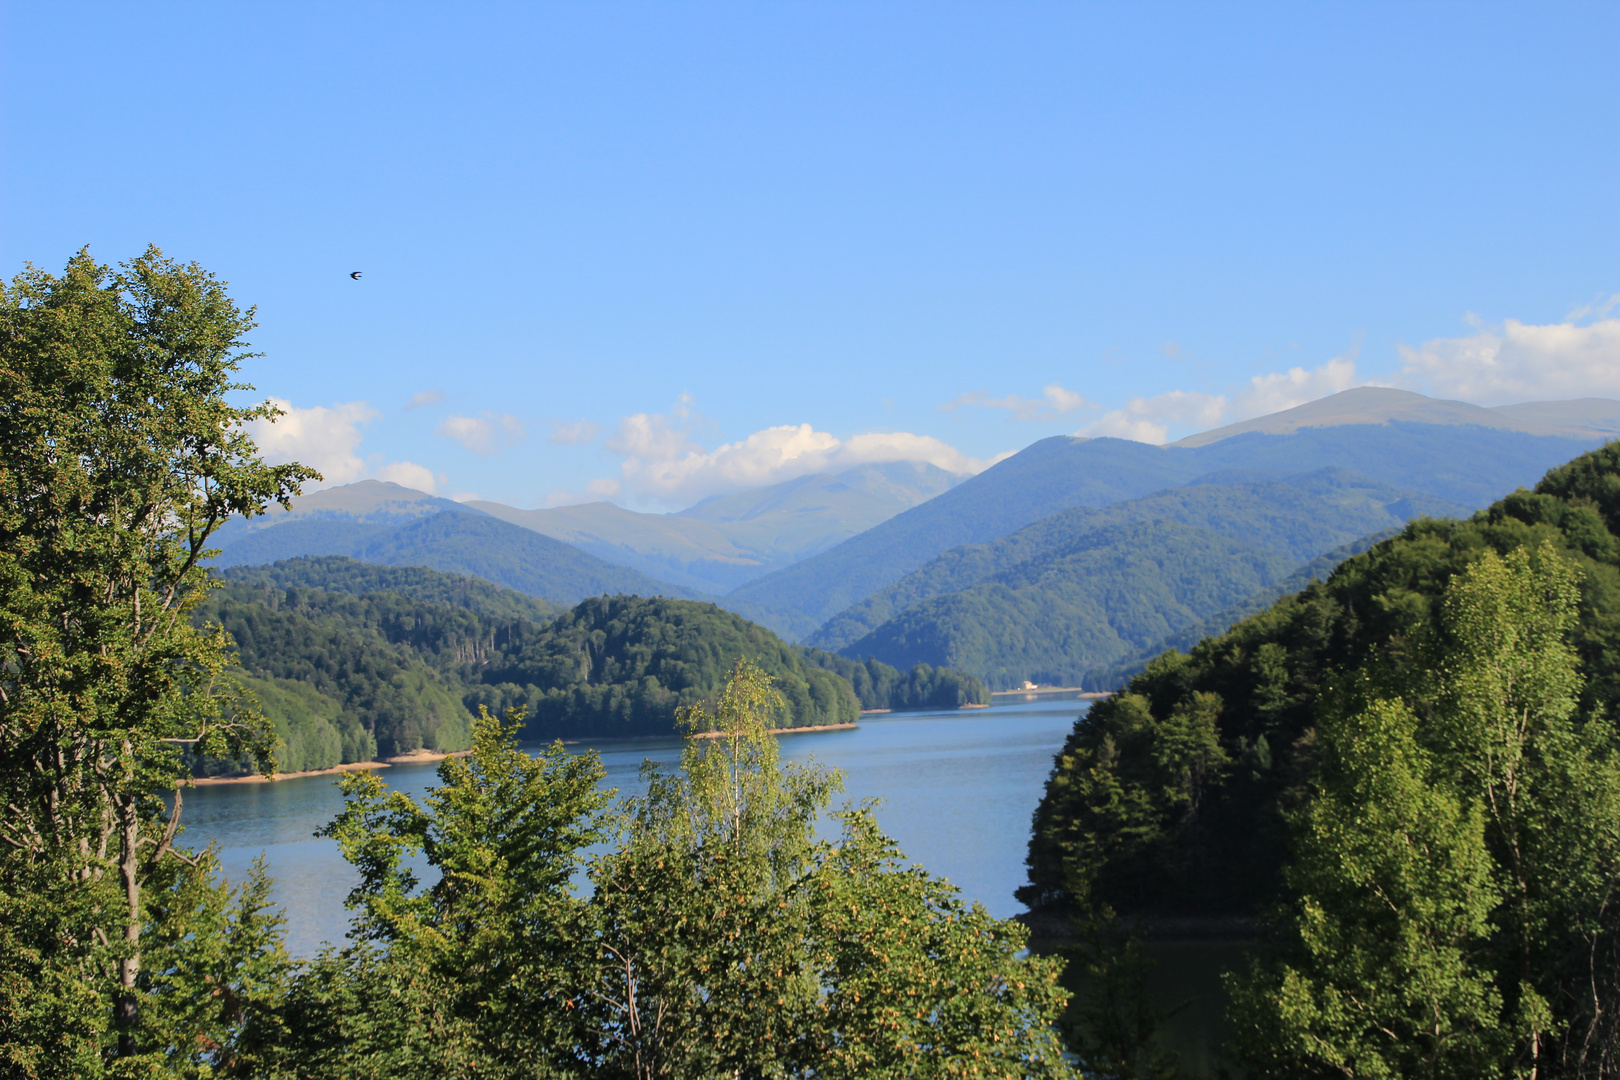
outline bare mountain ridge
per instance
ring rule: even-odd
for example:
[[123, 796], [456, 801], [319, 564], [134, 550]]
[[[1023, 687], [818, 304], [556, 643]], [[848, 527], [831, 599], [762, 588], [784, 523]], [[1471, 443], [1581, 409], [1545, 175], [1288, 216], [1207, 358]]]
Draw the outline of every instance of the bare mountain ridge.
[[1286, 410], [1199, 433], [1170, 444], [1177, 448], [1197, 448], [1247, 433], [1292, 434], [1302, 429], [1354, 425], [1386, 425], [1393, 422], [1483, 427], [1536, 435], [1602, 440], [1620, 437], [1620, 402], [1595, 398], [1482, 407], [1459, 401], [1438, 399], [1399, 389], [1372, 386], [1355, 388]]

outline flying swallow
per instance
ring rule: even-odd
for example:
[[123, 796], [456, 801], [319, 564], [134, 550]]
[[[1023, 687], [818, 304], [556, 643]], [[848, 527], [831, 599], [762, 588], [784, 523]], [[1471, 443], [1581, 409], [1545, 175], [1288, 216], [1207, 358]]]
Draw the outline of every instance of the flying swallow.
[[350, 273], [351, 279], [358, 280], [362, 278], [362, 273], [358, 271]]

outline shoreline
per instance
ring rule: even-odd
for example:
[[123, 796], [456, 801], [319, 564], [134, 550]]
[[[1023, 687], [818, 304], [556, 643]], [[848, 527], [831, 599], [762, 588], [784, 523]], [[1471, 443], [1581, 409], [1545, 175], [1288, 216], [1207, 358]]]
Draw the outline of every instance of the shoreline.
[[[840, 724], [801, 726], [769, 729], [772, 735], [855, 729], [859, 725], [852, 722]], [[693, 738], [721, 738], [731, 736], [730, 732], [711, 731], [691, 733]]]
[[387, 758], [345, 763], [322, 769], [279, 772], [268, 777], [257, 773], [235, 776], [220, 776], [196, 778], [192, 779], [192, 787], [215, 786], [236, 784], [273, 783], [281, 780], [338, 775], [346, 772], [388, 768], [394, 765], [425, 764], [435, 763], [451, 757], [466, 756], [471, 750], [451, 752], [416, 751]]
[[1034, 698], [1051, 695], [1064, 694], [1072, 694], [1079, 699], [1098, 699], [1112, 696], [1116, 691], [1086, 691], [1078, 687], [1047, 687], [1043, 686], [1029, 689], [1015, 689], [990, 692], [992, 697], [1017, 697]]

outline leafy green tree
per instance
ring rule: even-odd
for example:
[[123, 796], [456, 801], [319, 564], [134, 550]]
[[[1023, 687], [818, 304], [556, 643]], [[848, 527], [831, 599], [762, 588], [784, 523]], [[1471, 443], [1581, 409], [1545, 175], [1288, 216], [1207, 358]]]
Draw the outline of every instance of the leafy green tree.
[[1489, 1075], [1500, 1050], [1496, 1029], [1502, 998], [1477, 956], [1499, 895], [1485, 843], [1483, 815], [1459, 796], [1417, 741], [1418, 718], [1400, 702], [1377, 701], [1322, 730], [1326, 759], [1321, 792], [1304, 816], [1298, 862], [1289, 869], [1289, 883], [1300, 893], [1289, 920], [1298, 938], [1295, 959], [1267, 972], [1236, 994], [1242, 1048], [1262, 1076], [1471, 1077]]
[[[572, 1004], [562, 992], [579, 945], [584, 903], [570, 888], [585, 848], [605, 838], [603, 811], [612, 794], [598, 787], [604, 771], [596, 754], [572, 755], [558, 742], [532, 758], [516, 745], [522, 717], [513, 713], [504, 727], [484, 710], [474, 722], [472, 754], [440, 763], [440, 784], [420, 802], [387, 788], [373, 772], [355, 772], [342, 777], [346, 808], [322, 833], [334, 837], [362, 878], [347, 902], [356, 912], [350, 950], [326, 955], [301, 977], [280, 1020], [258, 1027], [250, 1040], [253, 1071], [265, 1075], [437, 1076], [478, 1067], [491, 1076], [555, 1076], [570, 1040]], [[438, 872], [438, 880], [425, 888], [415, 868], [422, 861]]]
[[842, 1077], [923, 1076], [1047, 1076], [1067, 1073], [1052, 1024], [1063, 1003], [1055, 960], [1019, 959], [1023, 929], [960, 903], [950, 885], [910, 866], [878, 828], [869, 807], [842, 812], [843, 836], [837, 843], [815, 843], [813, 824], [842, 780], [815, 766], [781, 765], [769, 722], [778, 707], [768, 676], [746, 661], [737, 667], [716, 706], [695, 705], [682, 716], [690, 731], [678, 773], [648, 766], [649, 793], [633, 805], [628, 834], [618, 850], [600, 859], [591, 870], [598, 945], [594, 979], [581, 990], [581, 1034], [598, 1075], [634, 1077], [740, 1075]]
[[[273, 759], [268, 729], [228, 670], [231, 642], [219, 628], [195, 628], [188, 617], [211, 588], [204, 568], [210, 535], [227, 519], [286, 502], [313, 473], [297, 465], [266, 466], [243, 425], [277, 415], [269, 404], [238, 409], [226, 397], [248, 387], [233, 381], [253, 312], [240, 312], [219, 282], [195, 265], [181, 267], [151, 249], [116, 272], [80, 252], [59, 278], [31, 267], [0, 289], [0, 781], [8, 800], [0, 826], [0, 930], [11, 946], [0, 950], [0, 1058], [25, 1075], [95, 1075], [114, 1059], [123, 1075], [191, 1060], [195, 1044], [166, 980], [230, 934], [230, 906], [207, 855], [188, 853], [177, 842], [190, 751]], [[183, 916], [189, 936], [164, 942], [160, 923]], [[262, 881], [246, 915], [247, 924], [262, 926]], [[218, 982], [210, 994], [238, 1001], [244, 995]]]
[[[596, 756], [571, 757], [559, 744], [534, 760], [517, 748], [514, 726], [479, 718], [472, 754], [441, 766], [443, 784], [420, 803], [385, 789], [375, 775], [345, 777], [346, 809], [328, 829], [361, 872], [352, 947], [323, 957], [298, 975], [279, 1012], [261, 1019], [244, 1042], [243, 1069], [254, 1075], [307, 1077], [483, 1075], [505, 1077], [1037, 1077], [1070, 1075], [1053, 1028], [1064, 1001], [1055, 960], [1021, 957], [1025, 931], [960, 902], [949, 885], [907, 865], [864, 808], [845, 811], [840, 841], [818, 842], [814, 826], [841, 780], [823, 768], [781, 765], [770, 723], [781, 707], [767, 674], [741, 662], [717, 700], [682, 712], [689, 734], [679, 770], [648, 767], [648, 794], [607, 816]], [[589, 889], [569, 889], [586, 851], [610, 824], [618, 831], [607, 849], [583, 861]], [[412, 868], [418, 855], [443, 876], [425, 889]]]
[[1237, 996], [1244, 1050], [1263, 1075], [1602, 1076], [1613, 1066], [1612, 1013], [1617, 1007], [1612, 891], [1620, 880], [1620, 777], [1612, 731], [1603, 716], [1581, 717], [1578, 660], [1567, 640], [1579, 595], [1574, 567], [1545, 545], [1484, 556], [1452, 581], [1442, 598], [1440, 630], [1418, 648], [1427, 662], [1401, 672], [1373, 666], [1362, 675], [1364, 706], [1325, 715], [1318, 732], [1322, 758], [1312, 796], [1297, 817], [1285, 946], [1280, 958], [1256, 971]]

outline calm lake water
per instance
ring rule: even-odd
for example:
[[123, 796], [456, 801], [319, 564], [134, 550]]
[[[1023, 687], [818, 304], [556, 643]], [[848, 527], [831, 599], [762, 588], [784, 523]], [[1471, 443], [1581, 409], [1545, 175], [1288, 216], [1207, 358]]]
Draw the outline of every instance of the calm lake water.
[[[981, 901], [994, 916], [1006, 918], [1022, 910], [1011, 894], [1025, 880], [1024, 861], [1031, 819], [1058, 749], [1087, 702], [1072, 699], [1017, 703], [973, 710], [867, 716], [857, 728], [781, 736], [783, 757], [838, 767], [845, 775], [845, 799], [879, 798], [878, 821], [911, 860], [956, 885], [967, 899]], [[311, 835], [338, 812], [342, 803], [334, 777], [317, 776], [260, 784], [208, 786], [187, 793], [183, 815], [185, 842], [195, 847], [218, 843], [226, 875], [241, 881], [253, 860], [263, 853], [288, 918], [288, 946], [295, 955], [311, 956], [326, 942], [341, 943], [348, 925], [343, 900], [356, 879], [333, 843]], [[581, 743], [573, 750], [597, 749], [607, 769], [607, 784], [627, 795], [642, 791], [637, 774], [643, 759], [672, 763], [679, 759], [680, 741], [668, 738]], [[380, 774], [390, 786], [416, 796], [437, 782], [436, 765], [393, 766]]]

